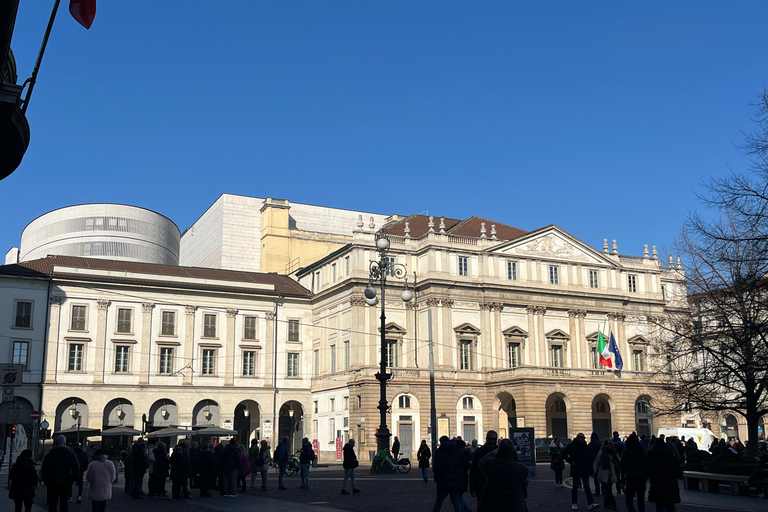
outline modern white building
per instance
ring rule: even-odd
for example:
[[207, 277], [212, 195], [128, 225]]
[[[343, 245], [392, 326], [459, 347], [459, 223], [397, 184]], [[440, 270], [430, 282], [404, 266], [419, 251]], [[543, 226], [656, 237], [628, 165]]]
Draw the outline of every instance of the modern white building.
[[61, 208], [42, 215], [28, 224], [22, 232], [20, 250], [11, 249], [6, 256], [6, 263], [15, 263], [14, 256], [20, 261], [28, 261], [52, 255], [73, 256], [173, 265], [179, 265], [180, 231], [174, 222], [160, 214], [140, 207], [116, 204], [86, 204]]

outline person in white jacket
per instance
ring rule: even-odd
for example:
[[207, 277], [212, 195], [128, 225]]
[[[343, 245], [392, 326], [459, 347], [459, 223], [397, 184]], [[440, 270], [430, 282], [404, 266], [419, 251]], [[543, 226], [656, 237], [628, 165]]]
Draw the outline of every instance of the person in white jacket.
[[106, 502], [112, 497], [112, 483], [115, 479], [115, 467], [112, 461], [108, 460], [106, 456], [100, 448], [94, 452], [94, 461], [89, 464], [86, 476], [86, 479], [89, 483], [88, 499], [92, 501], [92, 512], [104, 512], [106, 509]]
[[613, 484], [618, 482], [618, 477], [620, 465], [620, 461], [615, 449], [614, 444], [611, 439], [604, 439], [601, 447], [595, 459], [593, 469], [601, 485], [602, 491], [604, 498], [604, 506], [612, 510], [616, 510], [616, 502], [612, 490]]

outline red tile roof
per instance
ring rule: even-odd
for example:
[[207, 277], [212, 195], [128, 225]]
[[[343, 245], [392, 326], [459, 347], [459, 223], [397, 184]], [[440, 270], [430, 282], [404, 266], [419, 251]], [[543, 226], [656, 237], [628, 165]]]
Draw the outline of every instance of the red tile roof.
[[[37, 276], [64, 277], [72, 277], [89, 280], [141, 284], [151, 284], [171, 287], [214, 290], [236, 290], [275, 295], [302, 297], [310, 297], [311, 293], [296, 281], [284, 275], [195, 267], [187, 267], [102, 259], [65, 256], [50, 256], [41, 259], [0, 266], [0, 275], [33, 277]], [[194, 282], [166, 281], [155, 278], [144, 279], [134, 276], [73, 274], [55, 270], [56, 266], [103, 271], [113, 271], [162, 276], [223, 281], [219, 284]], [[264, 290], [245, 287], [241, 284], [260, 284], [273, 285], [275, 290]]]
[[[481, 218], [476, 216], [463, 220], [448, 218], [444, 219], [446, 233], [460, 236], [481, 237], [481, 223], [485, 223], [486, 237], [491, 238], [491, 226], [495, 224], [497, 240], [511, 240], [524, 235], [527, 231], [504, 224]], [[411, 238], [419, 238], [428, 232], [429, 215], [412, 215], [386, 227], [386, 232], [391, 235], [404, 236], [405, 222], [409, 223]], [[434, 231], [440, 232], [440, 217], [433, 217]]]

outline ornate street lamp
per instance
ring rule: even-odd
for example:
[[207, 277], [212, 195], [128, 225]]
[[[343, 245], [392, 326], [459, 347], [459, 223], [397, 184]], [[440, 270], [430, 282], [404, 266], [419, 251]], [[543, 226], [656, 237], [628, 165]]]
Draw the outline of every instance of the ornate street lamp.
[[[390, 245], [390, 240], [383, 228], [375, 234], [375, 241], [379, 259], [371, 261], [369, 267], [369, 284], [364, 293], [367, 305], [374, 306], [379, 303], [381, 304], [380, 343], [381, 356], [380, 363], [380, 370], [376, 377], [380, 384], [380, 398], [378, 408], [380, 412], [380, 425], [376, 434], [377, 442], [377, 453], [373, 461], [386, 455], [390, 445], [389, 441], [391, 434], [388, 428], [386, 415], [389, 408], [386, 395], [386, 381], [391, 378], [391, 374], [387, 372], [387, 350], [385, 301], [386, 281], [388, 276], [405, 280], [405, 288], [401, 294], [401, 299], [405, 302], [409, 302], [413, 297], [413, 292], [408, 288], [407, 279], [407, 266], [387, 260], [387, 256]], [[377, 296], [377, 292], [373, 284], [378, 282], [380, 284], [381, 300]]]

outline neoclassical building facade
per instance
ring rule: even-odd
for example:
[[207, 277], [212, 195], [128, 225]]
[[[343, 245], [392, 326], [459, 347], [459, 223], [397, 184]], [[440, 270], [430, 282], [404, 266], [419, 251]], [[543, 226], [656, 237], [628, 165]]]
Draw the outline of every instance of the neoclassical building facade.
[[[405, 283], [392, 277], [387, 280], [385, 351], [392, 377], [388, 384], [389, 428], [399, 438], [405, 454], [416, 450], [421, 439], [429, 437], [429, 340], [431, 336], [434, 357], [437, 422], [436, 434], [481, 439], [486, 430], [494, 428], [504, 437], [512, 427], [534, 427], [537, 437], [556, 436], [573, 438], [576, 433], [596, 431], [605, 438], [614, 430], [650, 434], [658, 428], [651, 414], [656, 391], [649, 365], [655, 355], [650, 347], [656, 319], [685, 299], [684, 271], [679, 263], [659, 261], [655, 247], [641, 256], [620, 255], [615, 241], [597, 251], [553, 225], [527, 232], [474, 217], [463, 221], [415, 215], [384, 226], [391, 243], [387, 259], [407, 267], [406, 275], [416, 298], [405, 304], [399, 297]], [[379, 422], [379, 384], [375, 378], [380, 360], [380, 305], [369, 307], [362, 292], [369, 284], [369, 262], [378, 258], [375, 247], [375, 225], [360, 221], [352, 243], [296, 273], [300, 283], [313, 292], [312, 385], [315, 413], [313, 419], [320, 450], [331, 450], [342, 421], [344, 435], [358, 439], [362, 454], [375, 449], [375, 432]], [[615, 336], [624, 365], [621, 371], [608, 371], [598, 364], [595, 350], [599, 332]], [[349, 396], [341, 413], [336, 405]]]

